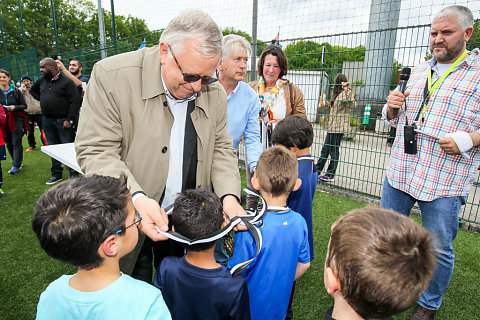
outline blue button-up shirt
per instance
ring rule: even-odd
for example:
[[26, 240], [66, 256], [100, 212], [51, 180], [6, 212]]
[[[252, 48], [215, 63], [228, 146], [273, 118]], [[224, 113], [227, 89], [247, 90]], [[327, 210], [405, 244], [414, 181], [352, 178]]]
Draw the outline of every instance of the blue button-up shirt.
[[248, 166], [252, 168], [256, 166], [259, 157], [262, 152], [262, 146], [260, 140], [259, 117], [260, 105], [258, 96], [255, 92], [249, 85], [242, 81], [240, 81], [235, 89], [229, 94], [227, 102], [227, 120], [229, 133], [233, 140], [233, 145], [234, 149], [237, 149], [243, 135], [245, 135], [245, 143]]

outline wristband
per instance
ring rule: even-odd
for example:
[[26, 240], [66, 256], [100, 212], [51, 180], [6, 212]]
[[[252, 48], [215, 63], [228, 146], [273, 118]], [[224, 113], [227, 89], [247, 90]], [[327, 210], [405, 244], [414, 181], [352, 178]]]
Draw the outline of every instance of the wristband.
[[458, 131], [460, 132], [455, 132], [446, 134], [445, 137], [449, 137], [453, 139], [458, 148], [460, 152], [460, 153], [464, 153], [470, 150], [473, 146], [473, 142], [469, 133], [465, 132], [462, 132]]
[[132, 201], [134, 204], [136, 200], [141, 197], [146, 197], [145, 193], [142, 192], [142, 191], [139, 191], [135, 192], [132, 196]]

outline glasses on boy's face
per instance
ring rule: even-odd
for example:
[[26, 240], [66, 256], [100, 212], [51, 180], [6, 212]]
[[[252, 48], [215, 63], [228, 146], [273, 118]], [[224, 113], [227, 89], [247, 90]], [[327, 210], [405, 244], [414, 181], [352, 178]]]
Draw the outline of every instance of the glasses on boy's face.
[[204, 85], [208, 85], [218, 81], [218, 79], [213, 77], [207, 76], [201, 76], [197, 74], [192, 74], [183, 72], [183, 71], [171, 48], [169, 45], [168, 47], [176, 64], [183, 76], [184, 81], [188, 83], [196, 82], [201, 79], [201, 84]]
[[113, 235], [115, 235], [121, 233], [126, 230], [126, 229], [135, 225], [139, 225], [142, 220], [142, 218], [139, 212], [137, 210], [136, 213], [138, 217], [138, 219], [136, 221], [122, 229], [119, 230], [112, 234]]

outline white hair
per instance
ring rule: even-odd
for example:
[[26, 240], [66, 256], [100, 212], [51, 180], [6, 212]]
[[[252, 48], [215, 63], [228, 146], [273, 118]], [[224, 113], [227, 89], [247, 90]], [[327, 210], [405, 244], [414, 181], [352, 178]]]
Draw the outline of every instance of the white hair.
[[455, 15], [457, 18], [458, 23], [462, 26], [463, 32], [468, 28], [473, 27], [474, 23], [474, 17], [471, 10], [464, 6], [458, 5], [452, 5], [441, 10], [434, 16], [434, 20], [448, 16]]
[[230, 34], [223, 37], [223, 51], [222, 56], [220, 60], [221, 61], [225, 60], [229, 55], [239, 51], [240, 50], [245, 50], [248, 56], [250, 56], [252, 51], [251, 44], [243, 37], [239, 35], [234, 34]]
[[215, 57], [222, 54], [222, 32], [218, 26], [209, 15], [199, 10], [183, 10], [178, 16], [171, 20], [167, 26], [163, 31], [159, 41], [170, 46], [172, 50], [179, 53], [182, 51], [184, 41], [190, 39], [199, 39], [196, 48], [197, 52], [206, 57]]

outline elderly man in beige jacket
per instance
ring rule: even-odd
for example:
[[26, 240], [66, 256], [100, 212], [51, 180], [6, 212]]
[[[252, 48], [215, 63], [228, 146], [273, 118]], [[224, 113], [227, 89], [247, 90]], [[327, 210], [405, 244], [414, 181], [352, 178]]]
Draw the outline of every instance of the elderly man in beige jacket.
[[[241, 187], [237, 161], [227, 127], [227, 101], [225, 91], [213, 76], [222, 52], [222, 33], [211, 17], [200, 11], [188, 10], [173, 19], [163, 31], [159, 45], [111, 57], [98, 62], [93, 68], [88, 89], [84, 97], [75, 146], [78, 162], [86, 175], [99, 174], [117, 177], [122, 175], [126, 176], [136, 210], [140, 212], [143, 219], [140, 226], [141, 231], [154, 241], [155, 267], [165, 255], [183, 255], [183, 248], [174, 243], [170, 243], [155, 229], [155, 225], [164, 231], [168, 230], [168, 220], [163, 209], [171, 205], [178, 193], [186, 189], [201, 188], [212, 190], [222, 199], [224, 210], [228, 216], [245, 214], [238, 201]], [[122, 272], [131, 273], [145, 237], [141, 237], [136, 249], [121, 262]], [[147, 243], [152, 242], [147, 239], [137, 262], [146, 258], [144, 266], [148, 267], [152, 252]], [[151, 282], [151, 269], [147, 270], [139, 277]]]

